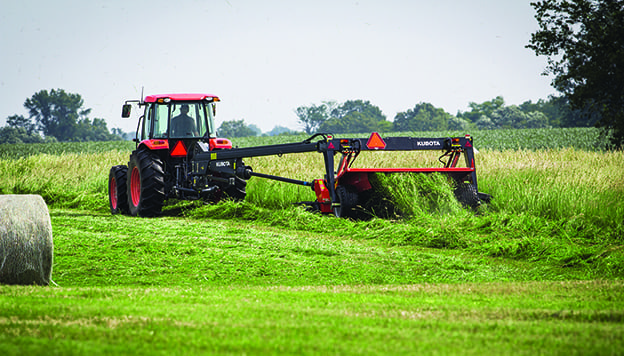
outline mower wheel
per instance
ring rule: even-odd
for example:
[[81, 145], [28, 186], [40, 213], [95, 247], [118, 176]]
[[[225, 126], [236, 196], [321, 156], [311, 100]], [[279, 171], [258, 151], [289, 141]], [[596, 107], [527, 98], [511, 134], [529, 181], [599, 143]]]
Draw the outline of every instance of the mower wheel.
[[129, 212], [127, 193], [127, 175], [128, 167], [124, 165], [120, 165], [111, 167], [109, 174], [109, 206], [112, 214], [128, 214]]
[[245, 199], [246, 195], [246, 187], [247, 181], [237, 176], [235, 178], [235, 185], [230, 187], [226, 189], [225, 190], [226, 195], [235, 201], [241, 201]]
[[339, 185], [335, 190], [338, 205], [333, 208], [334, 215], [339, 218], [354, 217], [355, 213], [354, 209], [358, 203], [358, 194], [357, 190], [354, 186], [350, 185]]
[[146, 149], [138, 149], [131, 154], [128, 166], [129, 182], [127, 185], [127, 194], [129, 211], [132, 216], [151, 217], [159, 215], [161, 212], [165, 197], [165, 184], [163, 162], [157, 155]]
[[457, 185], [454, 192], [456, 198], [460, 203], [466, 207], [470, 208], [475, 209], [481, 205], [481, 201], [480, 200], [476, 189], [474, 185], [469, 183], [462, 182]]

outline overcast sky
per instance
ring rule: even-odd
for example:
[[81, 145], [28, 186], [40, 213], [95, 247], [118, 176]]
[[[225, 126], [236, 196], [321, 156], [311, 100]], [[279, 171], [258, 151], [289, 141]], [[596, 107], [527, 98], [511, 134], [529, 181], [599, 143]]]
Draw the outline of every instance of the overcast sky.
[[541, 75], [547, 61], [524, 47], [537, 27], [529, 0], [480, 0], [464, 1], [366, 0], [352, 1], [330, 0], [296, 1], [208, 0], [144, 1], [122, 0], [0, 1], [0, 126], [12, 114], [27, 115], [23, 102], [39, 90], [60, 88], [81, 95], [87, 108], [92, 108], [91, 118], [105, 118], [109, 128], [118, 127], [126, 131], [134, 131], [137, 121], [120, 119], [121, 106], [126, 99], [140, 99], [142, 86], [147, 94], [178, 92], [203, 92], [217, 95], [222, 99], [217, 112], [217, 125], [226, 120], [242, 119], [261, 128], [265, 132], [278, 125], [300, 130], [294, 111], [298, 106], [316, 104], [329, 100], [341, 102], [353, 99], [368, 100], [382, 110], [388, 120], [422, 102], [428, 102], [452, 114], [467, 110], [469, 102], [483, 102], [502, 94], [508, 104], [519, 104], [527, 100], [545, 99], [555, 92], [550, 85], [550, 78]]

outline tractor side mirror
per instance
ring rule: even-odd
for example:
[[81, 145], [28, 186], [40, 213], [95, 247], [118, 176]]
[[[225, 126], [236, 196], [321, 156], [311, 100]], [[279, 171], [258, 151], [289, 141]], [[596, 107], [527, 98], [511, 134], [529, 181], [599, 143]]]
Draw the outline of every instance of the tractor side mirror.
[[122, 118], [129, 118], [131, 113], [131, 104], [124, 104], [122, 108]]

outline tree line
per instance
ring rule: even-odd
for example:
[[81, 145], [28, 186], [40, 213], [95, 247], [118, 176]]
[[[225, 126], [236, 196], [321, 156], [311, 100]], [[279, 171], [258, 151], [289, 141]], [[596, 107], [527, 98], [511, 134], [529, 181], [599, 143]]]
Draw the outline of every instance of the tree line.
[[0, 143], [32, 143], [80, 141], [105, 141], [122, 140], [120, 129], [115, 133], [110, 132], [104, 119], [99, 118], [89, 119], [89, 115], [92, 109], [84, 107], [84, 102], [80, 94], [68, 93], [62, 89], [40, 90], [25, 101], [23, 106], [28, 110], [29, 118], [22, 115], [12, 115], [7, 118], [7, 125], [0, 128]]
[[[599, 114], [586, 115], [581, 111], [573, 109], [565, 97], [551, 97], [547, 100], [527, 101], [519, 105], [506, 105], [502, 95], [482, 103], [469, 102], [469, 110], [452, 115], [430, 103], [422, 102], [403, 112], [397, 113], [392, 121], [388, 121], [380, 108], [369, 101], [359, 100], [349, 100], [342, 103], [331, 101], [296, 108], [295, 113], [300, 125], [307, 134], [319, 132], [344, 133], [359, 133], [401, 131], [435, 131], [458, 130], [568, 127], [582, 127], [593, 126], [600, 118]], [[68, 93], [61, 89], [41, 90], [25, 101], [24, 106], [29, 111], [29, 117], [14, 115], [7, 118], [7, 126], [0, 128], [0, 143], [35, 143], [61, 141], [108, 141], [134, 138], [134, 134], [125, 133], [115, 127], [110, 133], [104, 119], [88, 119], [91, 109], [85, 108], [82, 97], [78, 94]], [[224, 121], [217, 130], [220, 137], [241, 137], [262, 135], [261, 131], [256, 125], [246, 124], [244, 119]], [[264, 135], [292, 134], [297, 132], [277, 125], [274, 129]]]
[[547, 100], [541, 99], [534, 103], [530, 100], [518, 105], [506, 105], [502, 95], [481, 103], [472, 102], [468, 104], [470, 110], [453, 115], [430, 103], [422, 102], [407, 110], [396, 114], [392, 122], [388, 121], [379, 108], [368, 101], [360, 100], [350, 100], [340, 104], [329, 102], [298, 107], [295, 111], [300, 124], [308, 135], [315, 132], [350, 133], [362, 133], [376, 131], [384, 132], [393, 131], [432, 131], [486, 129], [507, 129], [569, 127], [584, 127], [593, 126], [600, 118], [596, 115], [585, 116], [581, 111], [572, 109], [565, 98], [552, 96]]
[[[520, 105], [506, 105], [503, 96], [499, 96], [483, 103], [469, 102], [469, 110], [453, 115], [430, 103], [422, 102], [407, 110], [396, 114], [392, 121], [388, 121], [380, 108], [369, 101], [358, 99], [343, 102], [329, 101], [307, 106], [300, 106], [295, 109], [298, 123], [305, 133], [312, 134], [317, 132], [340, 133], [396, 132], [405, 131], [439, 131], [454, 130], [544, 128], [567, 127], [593, 127], [599, 119], [599, 115], [585, 115], [579, 110], [572, 109], [565, 97], [550, 97], [546, 100], [541, 99], [536, 102], [526, 101]], [[219, 135], [226, 137], [260, 136], [260, 131], [253, 125], [248, 125], [242, 120], [224, 121], [218, 130]], [[293, 132], [286, 129], [269, 135]]]
[[285, 134], [294, 134], [299, 133], [295, 130], [292, 130], [286, 127], [278, 125], [268, 132], [263, 133], [259, 127], [253, 124], [247, 124], [243, 118], [239, 120], [233, 120], [225, 121], [217, 128], [217, 134], [221, 137], [238, 137], [261, 136], [273, 136]]

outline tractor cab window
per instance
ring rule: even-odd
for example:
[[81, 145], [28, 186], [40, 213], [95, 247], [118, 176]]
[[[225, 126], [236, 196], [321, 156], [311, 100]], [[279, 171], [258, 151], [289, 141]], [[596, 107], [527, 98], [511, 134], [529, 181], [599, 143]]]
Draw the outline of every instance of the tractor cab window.
[[201, 137], [206, 134], [207, 124], [205, 108], [205, 104], [201, 102], [193, 102], [183, 103], [174, 103], [170, 104], [171, 111], [170, 130], [170, 137], [179, 138], [192, 138]]
[[144, 115], [140, 118], [139, 122], [139, 126], [137, 129], [137, 138], [141, 141], [142, 141], [148, 138], [148, 131], [151, 126], [152, 119], [153, 115], [153, 110], [151, 105], [147, 106], [144, 112]]
[[216, 103], [213, 102], [211, 103], [206, 104], [207, 124], [208, 126], [204, 129], [206, 130], [204, 131], [209, 133], [209, 137], [216, 137], [216, 128], [214, 125], [214, 117], [216, 113], [216, 106], [215, 108]]
[[155, 105], [153, 122], [153, 133], [152, 138], [167, 138], [168, 132], [168, 124], [169, 110], [168, 105]]

